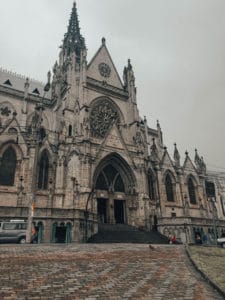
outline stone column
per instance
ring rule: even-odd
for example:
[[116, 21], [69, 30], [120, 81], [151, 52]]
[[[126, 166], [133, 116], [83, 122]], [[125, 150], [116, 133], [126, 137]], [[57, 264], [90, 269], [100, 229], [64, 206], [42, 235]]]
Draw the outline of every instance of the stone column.
[[113, 193], [109, 193], [108, 204], [108, 222], [111, 224], [115, 224], [114, 208], [114, 195]]

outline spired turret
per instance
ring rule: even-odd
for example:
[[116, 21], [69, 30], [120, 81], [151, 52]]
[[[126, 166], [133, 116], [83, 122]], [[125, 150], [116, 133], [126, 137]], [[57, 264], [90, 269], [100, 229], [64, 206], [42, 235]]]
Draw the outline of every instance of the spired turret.
[[135, 82], [135, 78], [133, 70], [130, 59], [128, 59], [128, 65], [124, 67], [123, 76], [124, 84], [124, 88], [128, 91], [131, 101], [132, 102], [136, 103], [136, 91]]
[[82, 106], [83, 102], [83, 94], [81, 91], [82, 87], [86, 82], [87, 60], [86, 61], [87, 51], [84, 37], [81, 35], [80, 30], [78, 17], [76, 3], [75, 1], [73, 5], [68, 27], [67, 31], [64, 35], [59, 56], [59, 62], [56, 62], [53, 68], [52, 96], [52, 100], [56, 102], [56, 112], [63, 103], [62, 109], [64, 111], [68, 109], [72, 111], [75, 106], [78, 107]]
[[178, 168], [180, 168], [180, 155], [178, 150], [177, 147], [176, 143], [174, 143], [174, 156], [175, 166]]
[[76, 56], [76, 60], [79, 61], [80, 59], [82, 50], [86, 50], [85, 40], [81, 34], [80, 31], [79, 23], [76, 5], [76, 1], [75, 3], [74, 1], [71, 16], [69, 22], [68, 29], [64, 36], [62, 48], [63, 52], [63, 56], [69, 57], [74, 52]]

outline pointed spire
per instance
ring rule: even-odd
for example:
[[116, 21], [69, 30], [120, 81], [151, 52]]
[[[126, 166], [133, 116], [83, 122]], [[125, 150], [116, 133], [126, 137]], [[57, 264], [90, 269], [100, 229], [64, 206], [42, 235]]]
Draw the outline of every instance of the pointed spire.
[[203, 157], [201, 157], [201, 161], [202, 173], [205, 174], [206, 172], [206, 165], [204, 161]]
[[163, 144], [163, 135], [159, 121], [158, 119], [157, 122], [157, 129], [159, 140], [161, 144], [162, 146]]
[[201, 164], [201, 160], [198, 154], [197, 149], [195, 149], [195, 156], [194, 160], [197, 167]]
[[45, 86], [44, 87], [44, 92], [48, 92], [50, 88], [51, 73], [52, 72], [48, 71], [47, 76], [47, 82]]
[[174, 156], [175, 164], [178, 168], [180, 165], [180, 155], [178, 150], [177, 147], [176, 143], [174, 143]]
[[158, 150], [155, 142], [155, 138], [152, 138], [152, 142], [153, 142], [150, 148], [151, 148], [151, 153], [150, 158], [151, 156], [151, 161], [156, 162], [158, 161]]
[[132, 68], [131, 61], [132, 60], [128, 59], [128, 70], [131, 70]]
[[78, 17], [76, 5], [76, 1], [75, 3], [74, 1], [72, 11], [70, 18], [67, 32], [64, 36], [63, 45], [64, 50], [66, 50], [67, 54], [68, 55], [73, 52], [75, 52], [78, 57], [81, 49], [86, 49], [85, 42], [85, 41], [80, 32], [79, 22]]
[[30, 85], [29, 81], [29, 77], [28, 79], [27, 77], [24, 85], [24, 89], [25, 93], [24, 98], [27, 98], [28, 94], [28, 90]]
[[160, 128], [161, 130], [161, 128], [158, 118], [157, 120], [157, 128]]
[[204, 165], [204, 160], [202, 164], [202, 160], [199, 155], [197, 149], [195, 149], [195, 157], [194, 159], [196, 167], [199, 173], [204, 173], [204, 171], [206, 168], [205, 163]]
[[106, 40], [103, 36], [102, 38], [102, 46], [105, 46], [106, 42]]

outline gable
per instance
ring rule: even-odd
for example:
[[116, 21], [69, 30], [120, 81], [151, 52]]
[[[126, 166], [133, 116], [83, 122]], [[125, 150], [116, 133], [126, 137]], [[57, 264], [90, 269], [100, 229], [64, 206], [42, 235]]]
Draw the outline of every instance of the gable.
[[129, 165], [134, 166], [136, 165], [130, 155], [122, 136], [118, 129], [117, 124], [116, 126], [115, 122], [109, 130], [105, 138], [100, 146], [98, 151], [97, 152], [97, 157], [101, 157], [104, 151], [105, 152], [112, 152], [118, 153], [127, 161]]
[[87, 76], [102, 82], [103, 81], [107, 82], [107, 84], [114, 86], [118, 88], [123, 89], [123, 85], [116, 69], [109, 53], [105, 45], [105, 43], [104, 42], [88, 65]]
[[192, 162], [190, 158], [187, 156], [184, 163], [183, 169], [186, 171], [192, 171], [193, 173], [193, 170], [196, 174], [196, 170], [195, 167]]
[[174, 168], [172, 161], [167, 151], [165, 151], [162, 159], [161, 164], [163, 166]]
[[125, 146], [121, 139], [121, 137], [118, 132], [118, 130], [115, 124], [114, 124], [111, 129], [109, 133], [106, 138], [104, 145], [106, 147], [110, 147], [116, 148], [122, 150], [126, 149], [125, 148]]
[[18, 122], [16, 118], [14, 117], [7, 125], [1, 133], [0, 138], [0, 139], [2, 143], [13, 142], [18, 145], [21, 150], [22, 148], [22, 152], [25, 153], [27, 152], [27, 145], [23, 135], [21, 132], [21, 129]]

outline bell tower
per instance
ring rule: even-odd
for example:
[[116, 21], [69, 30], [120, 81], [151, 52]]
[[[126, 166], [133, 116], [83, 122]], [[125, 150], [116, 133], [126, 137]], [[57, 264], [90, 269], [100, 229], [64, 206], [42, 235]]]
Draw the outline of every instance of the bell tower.
[[[52, 96], [52, 100], [56, 102], [56, 106], [55, 111], [59, 112], [58, 115], [61, 120], [61, 111], [65, 119], [61, 121], [62, 126], [73, 128], [72, 135], [76, 134], [80, 123], [79, 119], [80, 109], [84, 104], [85, 100], [84, 101], [85, 96], [83, 92], [83, 88], [86, 84], [87, 59], [86, 61], [87, 51], [84, 37], [81, 35], [77, 11], [76, 2], [74, 2], [73, 5], [68, 27], [67, 31], [64, 35], [59, 56], [59, 61], [56, 62], [53, 68]], [[60, 131], [63, 128], [59, 128]]]

